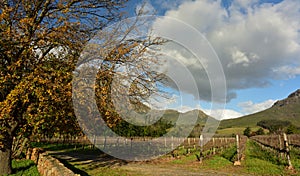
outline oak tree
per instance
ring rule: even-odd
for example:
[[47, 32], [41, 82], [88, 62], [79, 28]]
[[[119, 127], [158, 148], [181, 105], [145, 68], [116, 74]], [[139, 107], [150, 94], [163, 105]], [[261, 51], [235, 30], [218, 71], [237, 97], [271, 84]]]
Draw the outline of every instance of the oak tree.
[[46, 129], [50, 129], [56, 123], [67, 124], [74, 119], [66, 117], [74, 117], [71, 110], [71, 74], [82, 46], [94, 35], [97, 30], [101, 29], [111, 22], [117, 20], [121, 17], [120, 8], [124, 7], [125, 0], [37, 0], [1, 0], [0, 5], [0, 113], [0, 174], [11, 174], [11, 151], [13, 138], [18, 133], [25, 133], [28, 131], [42, 131]]

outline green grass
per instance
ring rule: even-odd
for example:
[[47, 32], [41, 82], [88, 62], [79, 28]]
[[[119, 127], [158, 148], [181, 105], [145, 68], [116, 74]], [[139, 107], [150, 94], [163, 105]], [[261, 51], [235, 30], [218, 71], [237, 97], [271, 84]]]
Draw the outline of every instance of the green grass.
[[245, 160], [243, 162], [246, 168], [247, 172], [258, 175], [285, 175], [285, 167], [272, 153], [265, 151], [261, 150], [261, 148], [254, 142], [250, 140], [247, 143], [247, 147], [245, 152], [246, 156]]
[[227, 160], [232, 162], [233, 163], [236, 159], [237, 153], [236, 146], [232, 147], [231, 147], [225, 150], [221, 155], [224, 159], [228, 159]]
[[33, 161], [29, 160], [13, 160], [12, 163], [13, 174], [8, 175], [11, 176], [38, 176], [40, 175], [38, 171], [36, 166]]
[[217, 132], [218, 135], [232, 136], [230, 135], [234, 134], [243, 134], [243, 131], [246, 129], [243, 127], [234, 127], [232, 128], [218, 129]]
[[88, 147], [88, 145], [76, 144], [77, 145], [73, 144], [61, 144], [57, 143], [59, 144], [53, 143], [41, 143], [33, 142], [29, 145], [31, 145], [31, 147], [37, 148], [41, 148], [52, 151], [56, 151], [69, 150], [71, 151], [77, 149], [85, 149], [90, 148], [90, 144]]
[[208, 160], [204, 160], [205, 164], [204, 162], [205, 166], [203, 167], [215, 170], [218, 170], [223, 169], [228, 167], [232, 167], [233, 163], [225, 158], [217, 155], [215, 156], [214, 156]]
[[195, 154], [191, 154], [187, 156], [180, 156], [180, 158], [178, 159], [172, 160], [171, 163], [174, 164], [186, 164], [192, 162], [197, 161], [196, 155]]
[[[232, 136], [234, 134], [243, 134], [244, 131], [246, 127], [233, 127], [229, 128], [219, 129], [217, 131], [217, 135], [226, 136]], [[253, 127], [251, 127], [251, 131], [253, 132], [258, 130], [261, 127], [255, 126]]]
[[291, 153], [290, 151], [291, 156], [291, 160], [292, 164], [298, 173], [299, 171], [300, 173], [300, 148], [293, 147], [289, 147], [291, 148]]

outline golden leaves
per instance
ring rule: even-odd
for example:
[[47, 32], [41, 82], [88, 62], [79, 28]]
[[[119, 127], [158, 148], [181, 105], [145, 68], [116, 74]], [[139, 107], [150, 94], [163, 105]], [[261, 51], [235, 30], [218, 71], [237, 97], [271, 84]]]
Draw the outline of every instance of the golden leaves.
[[34, 21], [34, 20], [35, 19], [26, 17], [21, 19], [20, 19], [19, 23], [24, 27], [29, 25], [33, 25]]

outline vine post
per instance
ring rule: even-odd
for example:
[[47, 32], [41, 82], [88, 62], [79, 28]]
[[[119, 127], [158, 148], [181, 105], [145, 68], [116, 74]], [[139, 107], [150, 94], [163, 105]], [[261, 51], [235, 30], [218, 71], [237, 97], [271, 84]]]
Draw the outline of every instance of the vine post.
[[293, 169], [293, 167], [291, 161], [290, 154], [289, 145], [286, 133], [283, 133], [284, 139], [284, 147], [286, 154], [286, 155], [288, 162], [288, 169]]
[[237, 133], [236, 137], [236, 141], [237, 155], [237, 161], [234, 162], [235, 167], [236, 166], [240, 166], [241, 165], [240, 158], [240, 151], [239, 140], [239, 136]]

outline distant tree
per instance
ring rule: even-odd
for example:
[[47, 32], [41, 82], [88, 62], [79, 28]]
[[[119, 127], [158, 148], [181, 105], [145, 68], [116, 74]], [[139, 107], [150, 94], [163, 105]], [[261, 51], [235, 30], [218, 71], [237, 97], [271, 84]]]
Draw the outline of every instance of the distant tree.
[[291, 122], [287, 121], [277, 120], [262, 120], [257, 123], [257, 126], [259, 126], [263, 128], [267, 129], [271, 132], [269, 133], [280, 133], [284, 131], [284, 128], [286, 128], [291, 125]]
[[173, 125], [171, 122], [168, 122], [160, 119], [159, 121], [150, 126], [137, 126], [129, 123], [124, 120], [123, 120], [115, 126], [112, 128], [118, 135], [128, 137], [138, 136], [143, 137], [147, 136], [148, 137], [159, 137], [166, 133], [167, 133], [168, 129], [169, 129], [174, 126]]
[[252, 128], [248, 127], [244, 130], [243, 134], [248, 137], [252, 136], [251, 135], [251, 129]]
[[264, 135], [265, 134], [263, 128], [259, 128], [256, 132], [256, 135]]

